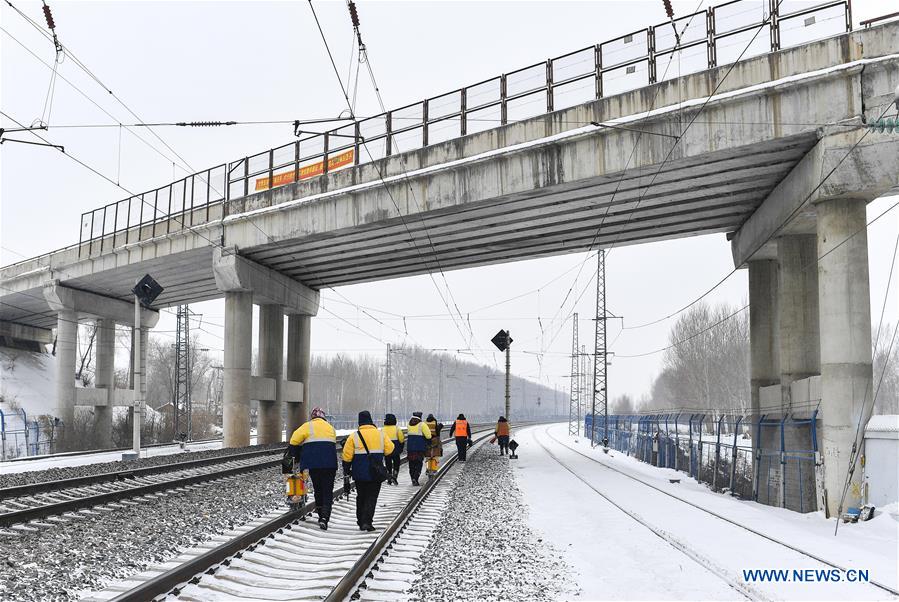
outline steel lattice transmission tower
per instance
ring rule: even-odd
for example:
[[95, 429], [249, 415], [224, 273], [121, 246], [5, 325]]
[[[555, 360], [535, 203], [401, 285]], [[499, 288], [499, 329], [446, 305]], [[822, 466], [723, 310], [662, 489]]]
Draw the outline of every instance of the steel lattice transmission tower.
[[591, 410], [592, 418], [590, 438], [592, 447], [596, 445], [595, 430], [597, 415], [603, 416], [602, 446], [608, 448], [608, 419], [607, 386], [608, 382], [607, 373], [607, 331], [606, 326], [607, 320], [606, 303], [605, 268], [605, 250], [599, 249], [597, 256], [597, 283], [595, 329], [595, 348], [593, 368], [593, 385], [592, 406]]
[[191, 386], [190, 327], [189, 323], [190, 311], [188, 305], [179, 305], [177, 312], [177, 319], [175, 353], [175, 385], [173, 405], [174, 428], [173, 435], [176, 440], [183, 433], [188, 441], [192, 439], [192, 403]]
[[578, 313], [573, 313], [573, 332], [571, 362], [570, 391], [569, 416], [569, 435], [579, 436], [580, 431], [580, 379], [578, 358], [579, 354], [578, 337]]

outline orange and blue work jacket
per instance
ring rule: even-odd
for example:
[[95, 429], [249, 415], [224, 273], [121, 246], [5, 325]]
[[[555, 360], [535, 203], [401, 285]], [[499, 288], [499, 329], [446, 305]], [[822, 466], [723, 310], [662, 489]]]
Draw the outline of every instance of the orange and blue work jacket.
[[295, 457], [300, 456], [300, 469], [337, 468], [336, 439], [335, 429], [326, 421], [320, 418], [314, 418], [294, 431], [289, 442], [291, 453]]
[[[357, 482], [373, 480], [370, 470], [371, 461], [383, 462], [383, 456], [393, 454], [394, 443], [373, 425], [361, 425], [357, 431], [348, 437], [343, 449], [342, 459], [345, 464], [351, 463], [352, 475]], [[360, 433], [365, 442], [365, 447], [360, 439]]]

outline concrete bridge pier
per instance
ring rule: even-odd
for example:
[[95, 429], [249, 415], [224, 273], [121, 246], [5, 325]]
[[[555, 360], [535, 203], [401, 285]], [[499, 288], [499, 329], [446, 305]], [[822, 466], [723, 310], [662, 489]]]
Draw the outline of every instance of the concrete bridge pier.
[[223, 447], [241, 447], [250, 445], [250, 399], [252, 348], [252, 292], [234, 291], [225, 293], [225, 307], [223, 409]]
[[74, 438], [73, 434], [76, 396], [75, 378], [76, 366], [76, 354], [78, 330], [78, 315], [73, 309], [61, 308], [57, 310], [56, 349], [57, 370], [55, 416], [62, 422], [63, 429], [56, 447], [57, 451], [68, 451], [74, 448]]
[[[134, 398], [133, 390], [116, 390], [114, 379], [115, 324], [134, 324], [134, 309], [132, 303], [63, 285], [56, 280], [43, 288], [43, 295], [51, 310], [57, 313], [56, 349], [57, 373], [55, 417], [62, 421], [63, 427], [59, 442], [56, 446], [58, 450], [71, 450], [93, 444], [108, 448], [112, 442], [112, 408], [117, 405], [132, 406]], [[75, 388], [75, 379], [77, 356], [78, 322], [84, 319], [95, 319], [98, 328], [95, 341], [96, 359], [96, 378], [94, 387]], [[75, 428], [75, 410], [77, 406], [92, 408], [95, 418], [94, 423], [86, 433], [93, 433], [97, 441], [76, 441]], [[141, 315], [143, 365], [146, 365], [146, 335], [158, 320], [158, 313], [144, 308]]]
[[302, 403], [287, 402], [286, 423], [288, 436], [308, 419], [310, 399], [309, 394], [309, 375], [311, 360], [311, 315], [290, 314], [288, 320], [287, 380], [303, 383], [302, 390]]
[[[258, 427], [258, 443], [272, 443], [282, 441], [282, 420], [283, 402], [288, 403], [287, 420], [288, 434], [297, 427], [296, 421], [305, 417], [304, 405], [309, 369], [309, 325], [318, 308], [320, 293], [287, 276], [241, 257], [235, 248], [215, 249], [213, 256], [213, 270], [217, 287], [225, 296], [225, 351], [223, 413], [223, 444], [226, 448], [250, 445], [250, 399], [259, 400]], [[260, 306], [258, 342], [259, 346], [259, 375], [251, 375], [252, 307], [255, 302]], [[287, 380], [283, 378], [283, 323], [285, 312], [289, 317]]]
[[[257, 431], [259, 444], [282, 442], [283, 418], [282, 374], [284, 359], [283, 347], [284, 331], [284, 316], [282, 306], [273, 304], [259, 305], [259, 327], [258, 340], [260, 376], [273, 380], [273, 388], [265, 394], [260, 395], [258, 410]], [[262, 397], [272, 397], [266, 400]]]
[[96, 358], [95, 387], [106, 391], [106, 405], [98, 405], [94, 407], [94, 433], [97, 447], [104, 449], [113, 447], [112, 434], [113, 422], [112, 417], [113, 407], [115, 400], [115, 368], [114, 364], [115, 350], [115, 321], [108, 319], [102, 318], [96, 320]]
[[[872, 350], [868, 254], [865, 201], [848, 198], [837, 198], [817, 202], [817, 237], [820, 343], [822, 410], [821, 446], [825, 465], [824, 483], [827, 494], [827, 507], [831, 516], [836, 514], [846, 479], [852, 450], [862, 445], [863, 426], [870, 416], [872, 395]], [[856, 470], [849, 487], [860, 484], [860, 471]]]

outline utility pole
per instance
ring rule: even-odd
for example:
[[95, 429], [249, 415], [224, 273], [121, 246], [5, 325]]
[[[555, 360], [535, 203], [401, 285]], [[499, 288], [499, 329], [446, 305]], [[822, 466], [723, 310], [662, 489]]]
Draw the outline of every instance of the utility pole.
[[385, 400], [385, 413], [392, 413], [391, 368], [391, 346], [388, 342], [387, 347], [386, 370], [385, 385], [386, 383]]
[[603, 417], [603, 426], [602, 443], [604, 451], [608, 452], [608, 402], [607, 391], [608, 383], [607, 336], [606, 321], [607, 323], [606, 302], [605, 271], [605, 250], [599, 249], [597, 256], [597, 283], [595, 329], [595, 348], [593, 374], [592, 416], [590, 440], [591, 438], [591, 446], [595, 447], [595, 424], [598, 411]]
[[504, 415], [507, 420], [511, 421], [510, 407], [510, 348], [512, 340], [509, 331], [506, 331], [505, 367], [505, 413]]
[[575, 311], [573, 315], [573, 324], [570, 383], [569, 420], [569, 435], [579, 436], [580, 432], [580, 404], [579, 395], [580, 391], [578, 353], [579, 353], [578, 340], [578, 315]]
[[443, 393], [443, 384], [444, 362], [443, 358], [440, 358], [439, 363], [439, 374], [438, 391], [437, 414], [438, 420], [440, 417]]
[[[588, 359], [586, 351], [586, 345], [581, 344], [580, 353], [580, 371], [579, 375], [580, 391], [580, 403], [579, 414], [585, 418], [587, 413], [587, 399], [588, 389], [587, 385], [588, 363]], [[583, 436], [587, 435], [586, 430]]]
[[181, 433], [185, 434], [187, 442], [192, 440], [192, 404], [190, 342], [189, 323], [190, 311], [188, 305], [179, 305], [177, 311], [177, 318], [175, 352], [175, 386], [173, 404], [173, 439], [178, 439]]

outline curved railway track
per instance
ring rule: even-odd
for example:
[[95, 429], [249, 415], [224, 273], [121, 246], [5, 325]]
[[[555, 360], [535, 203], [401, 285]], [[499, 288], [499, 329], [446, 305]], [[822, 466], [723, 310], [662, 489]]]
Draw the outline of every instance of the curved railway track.
[[248, 472], [265, 469], [279, 464], [283, 453], [282, 449], [265, 449], [228, 455], [127, 470], [116, 471], [95, 475], [43, 482], [0, 489], [0, 527], [9, 527], [30, 529], [50, 525], [38, 521], [59, 515], [66, 515], [66, 519], [78, 516], [67, 513], [108, 505], [133, 498]]
[[[426, 545], [421, 524], [432, 524], [437, 519], [447, 483], [446, 478], [455, 467], [456, 453], [447, 449], [438, 474], [420, 487], [411, 487], [406, 470], [401, 472], [399, 486], [382, 485], [375, 521], [376, 532], [360, 532], [355, 522], [355, 502], [342, 486], [334, 490], [335, 499], [328, 531], [321, 531], [315, 522], [304, 519], [314, 511], [314, 503], [309, 503], [299, 512], [271, 513], [237, 530], [218, 536], [170, 561], [92, 595], [88, 600], [113, 600], [117, 602], [133, 602], [157, 599], [174, 600], [207, 600], [211, 598], [270, 600], [343, 600], [352, 595], [369, 576], [375, 564], [380, 569], [391, 566], [383, 561], [392, 554], [402, 554], [393, 546], [409, 546], [408, 538], [415, 536], [415, 546]], [[492, 428], [473, 428], [473, 440], [479, 443], [492, 434]], [[396, 544], [397, 537], [405, 541]]]
[[[676, 500], [691, 508], [760, 538], [845, 574], [848, 569], [839, 564], [733, 520], [672, 493], [640, 478], [612, 466], [567, 444], [550, 433], [547, 426], [543, 432], [549, 438], [566, 449], [587, 459], [607, 470], [627, 478], [669, 498]], [[616, 502], [603, 492], [596, 488], [559, 458], [536, 436], [535, 439], [547, 453], [566, 470], [596, 492], [607, 501], [682, 552], [695, 560], [723, 579], [731, 587], [751, 600], [762, 596], [758, 591], [731, 577], [726, 570], [713, 563], [703, 555], [665, 531], [653, 525], [629, 509]], [[898, 589], [871, 579], [867, 584], [893, 596], [899, 596]]]

